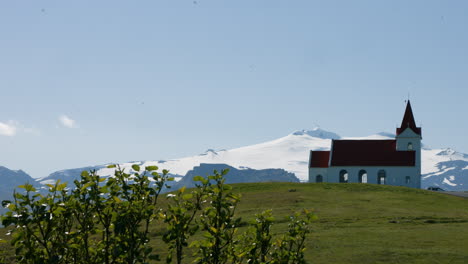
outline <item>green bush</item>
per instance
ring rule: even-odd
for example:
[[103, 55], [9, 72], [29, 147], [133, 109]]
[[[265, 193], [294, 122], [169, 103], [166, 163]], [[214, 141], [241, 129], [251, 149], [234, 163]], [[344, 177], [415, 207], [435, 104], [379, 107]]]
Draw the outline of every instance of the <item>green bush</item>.
[[[167, 226], [162, 238], [168, 247], [166, 263], [182, 263], [185, 256], [185, 248], [192, 247], [194, 254], [194, 263], [305, 263], [304, 256], [306, 234], [310, 233], [310, 224], [315, 216], [307, 210], [291, 216], [288, 232], [275, 238], [271, 231], [271, 225], [275, 222], [270, 210], [259, 214], [243, 234], [238, 234], [238, 229], [241, 225], [241, 219], [235, 217], [235, 211], [241, 195], [233, 193], [230, 186], [224, 184], [227, 171], [217, 172], [205, 178], [200, 176], [193, 177], [197, 184], [190, 192], [184, 188], [168, 195], [167, 203], [159, 203], [162, 189], [170, 187], [166, 184], [173, 180], [164, 169], [161, 175], [155, 165], [142, 169], [137, 165], [132, 165], [132, 173], [127, 173], [119, 167], [112, 165], [115, 170], [114, 177], [102, 178], [95, 171], [83, 172], [80, 180], [76, 180], [72, 189], [67, 188], [67, 184], [58, 181], [53, 185], [48, 185], [48, 193], [44, 195], [38, 192], [30, 183], [18, 187], [24, 189], [24, 193], [14, 192], [14, 201], [3, 201], [2, 205], [9, 210], [2, 219], [3, 225], [9, 229], [17, 263], [146, 263], [159, 260], [159, 256], [149, 244], [150, 238], [149, 227], [158, 219]], [[202, 231], [202, 237], [189, 245], [189, 238]]]

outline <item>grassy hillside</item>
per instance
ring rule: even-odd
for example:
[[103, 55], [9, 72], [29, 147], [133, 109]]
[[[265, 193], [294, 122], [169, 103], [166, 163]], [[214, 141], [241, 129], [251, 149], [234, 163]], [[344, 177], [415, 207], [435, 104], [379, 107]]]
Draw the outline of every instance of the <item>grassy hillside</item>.
[[[254, 214], [270, 208], [279, 222], [273, 228], [279, 232], [286, 228], [285, 217], [302, 208], [314, 209], [319, 218], [308, 242], [307, 257], [310, 263], [468, 263], [468, 199], [461, 198], [438, 193], [401, 187], [361, 184], [340, 184], [262, 183], [250, 183], [246, 184], [235, 184], [233, 188], [243, 196], [237, 213], [245, 220], [251, 219]], [[162, 227], [155, 226], [152, 233], [155, 237], [152, 242], [159, 252], [162, 245], [158, 238], [163, 231]], [[0, 231], [0, 238], [5, 239], [5, 229]]]
[[267, 208], [273, 208], [276, 215], [287, 215], [300, 208], [313, 208], [319, 217], [308, 246], [307, 256], [311, 263], [468, 263], [468, 199], [450, 196], [438, 193], [401, 187], [363, 184], [271, 184], [240, 184], [235, 186], [243, 195], [240, 214], [246, 214]]

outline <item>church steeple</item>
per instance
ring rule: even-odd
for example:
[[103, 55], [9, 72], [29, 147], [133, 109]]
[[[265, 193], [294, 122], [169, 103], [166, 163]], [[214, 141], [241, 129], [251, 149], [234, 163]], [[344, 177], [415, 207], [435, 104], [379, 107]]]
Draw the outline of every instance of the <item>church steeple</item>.
[[421, 128], [416, 126], [416, 124], [412, 110], [411, 105], [409, 100], [408, 100], [405, 112], [400, 128], [396, 128], [396, 134], [397, 136], [403, 132], [408, 128], [409, 128], [415, 133], [421, 136]]

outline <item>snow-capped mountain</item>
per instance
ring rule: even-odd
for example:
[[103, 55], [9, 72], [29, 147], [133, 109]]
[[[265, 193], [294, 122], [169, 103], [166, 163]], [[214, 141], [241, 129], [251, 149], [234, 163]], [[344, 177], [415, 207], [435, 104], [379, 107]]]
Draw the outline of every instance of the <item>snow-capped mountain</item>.
[[422, 153], [422, 188], [426, 188], [430, 186], [439, 186], [445, 190], [458, 191], [468, 191], [468, 155], [461, 153], [449, 148], [443, 149], [435, 149], [423, 148]]
[[[251, 168], [252, 169], [283, 169], [294, 174], [302, 181], [307, 181], [308, 175], [307, 171], [309, 151], [313, 149], [316, 150], [326, 150], [330, 148], [331, 138], [339, 138], [339, 136], [333, 133], [316, 128], [317, 129], [306, 131], [307, 130], [297, 131], [284, 137], [271, 141], [254, 145], [228, 150], [223, 150], [217, 151], [210, 149], [203, 153], [196, 156], [164, 161], [151, 161], [139, 162], [138, 164], [142, 166], [151, 166], [155, 165], [161, 168], [168, 169], [171, 173], [183, 176], [190, 170], [202, 163], [219, 163], [226, 164], [239, 169]], [[114, 170], [112, 169], [103, 168], [97, 172], [101, 175], [112, 175]], [[120, 167], [130, 169], [131, 165], [136, 163], [123, 163]]]
[[[312, 129], [296, 131], [282, 138], [258, 144], [227, 150], [221, 150], [217, 151], [210, 149], [200, 155], [163, 161], [151, 161], [131, 162], [120, 164], [123, 169], [131, 170], [131, 165], [150, 166], [155, 165], [162, 169], [167, 169], [180, 180], [189, 171], [203, 163], [210, 164], [227, 164], [238, 169], [283, 169], [294, 174], [302, 181], [308, 181], [308, 160], [310, 150], [330, 150], [331, 140], [342, 138], [337, 134], [317, 128]], [[431, 186], [439, 186], [447, 190], [468, 190], [468, 155], [459, 153], [449, 149], [435, 149], [423, 148], [422, 153], [422, 189]], [[394, 134], [386, 133], [379, 133], [367, 137], [353, 138], [357, 139], [385, 139], [394, 138]], [[58, 175], [80, 175], [76, 173], [70, 173], [68, 169], [39, 180], [41, 182], [57, 179]], [[97, 170], [100, 175], [105, 176], [113, 175], [114, 170], [100, 166], [90, 167]], [[76, 169], [72, 172], [80, 171]]]

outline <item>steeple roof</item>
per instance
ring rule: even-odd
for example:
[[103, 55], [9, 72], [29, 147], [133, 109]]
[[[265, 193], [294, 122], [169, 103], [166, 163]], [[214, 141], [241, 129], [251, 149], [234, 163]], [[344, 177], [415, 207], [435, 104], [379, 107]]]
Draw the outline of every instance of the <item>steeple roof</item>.
[[415, 133], [419, 135], [421, 135], [421, 128], [416, 126], [416, 124], [412, 110], [411, 105], [409, 100], [408, 100], [406, 108], [402, 122], [400, 128], [397, 128], [396, 131], [396, 135], [398, 135], [400, 134], [408, 128], [409, 128]]

